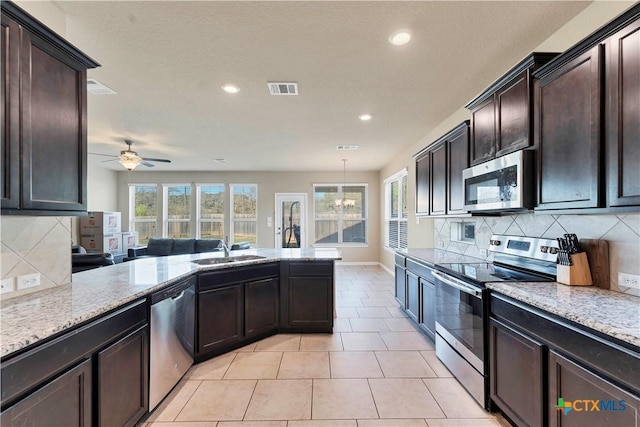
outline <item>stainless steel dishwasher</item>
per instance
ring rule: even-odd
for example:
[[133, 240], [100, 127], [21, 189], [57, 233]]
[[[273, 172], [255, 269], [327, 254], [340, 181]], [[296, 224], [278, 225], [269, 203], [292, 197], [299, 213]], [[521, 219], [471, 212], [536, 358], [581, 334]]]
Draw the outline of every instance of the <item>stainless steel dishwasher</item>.
[[193, 363], [195, 330], [195, 288], [196, 278], [192, 277], [172, 285], [151, 295], [151, 309], [150, 366], [149, 405], [150, 412], [156, 407], [182, 377]]

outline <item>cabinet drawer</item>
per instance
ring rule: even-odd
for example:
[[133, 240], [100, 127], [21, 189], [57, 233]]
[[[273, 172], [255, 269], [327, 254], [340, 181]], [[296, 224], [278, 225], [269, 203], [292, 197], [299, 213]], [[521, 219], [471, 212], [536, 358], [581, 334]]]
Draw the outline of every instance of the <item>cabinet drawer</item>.
[[146, 300], [141, 300], [107, 315], [96, 321], [76, 329], [20, 355], [3, 362], [1, 380], [1, 398], [3, 407], [11, 401], [68, 368], [82, 358], [87, 356], [118, 337], [133, 331], [147, 323], [147, 309]]
[[278, 276], [280, 272], [279, 266], [276, 262], [262, 265], [253, 265], [245, 267], [238, 267], [230, 269], [226, 269], [219, 271], [212, 271], [199, 274], [198, 279], [198, 289], [201, 291], [231, 284], [244, 282], [272, 276]]
[[401, 267], [401, 268], [405, 268], [407, 259], [404, 255], [396, 254], [395, 255], [395, 265]]
[[433, 283], [435, 282], [435, 278], [434, 278], [432, 273], [433, 269], [423, 264], [416, 262], [412, 260], [408, 259], [407, 262], [406, 268], [413, 273], [430, 282]]
[[316, 277], [320, 276], [325, 277], [333, 277], [333, 262], [289, 262], [289, 277]]

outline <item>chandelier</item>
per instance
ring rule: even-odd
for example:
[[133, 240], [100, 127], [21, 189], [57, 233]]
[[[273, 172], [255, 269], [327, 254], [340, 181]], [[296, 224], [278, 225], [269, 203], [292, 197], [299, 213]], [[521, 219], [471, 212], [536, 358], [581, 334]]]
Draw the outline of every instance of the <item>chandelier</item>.
[[344, 197], [346, 184], [346, 165], [347, 159], [342, 159], [343, 165], [343, 180], [342, 193], [343, 197], [335, 200], [335, 203], [337, 207], [341, 208], [354, 207], [355, 205], [355, 200], [353, 199], [349, 199]]

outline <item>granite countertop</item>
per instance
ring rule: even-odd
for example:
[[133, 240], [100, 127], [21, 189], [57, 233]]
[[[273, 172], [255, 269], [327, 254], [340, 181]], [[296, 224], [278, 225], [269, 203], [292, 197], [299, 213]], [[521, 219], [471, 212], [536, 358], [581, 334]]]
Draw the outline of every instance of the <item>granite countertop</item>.
[[487, 288], [528, 304], [532, 306], [567, 319], [620, 340], [640, 347], [640, 297], [602, 289], [591, 286], [570, 286], [555, 282], [500, 282], [486, 284]]
[[418, 261], [428, 264], [433, 267], [435, 264], [448, 263], [470, 263], [485, 262], [481, 259], [467, 256], [460, 254], [437, 249], [409, 248], [410, 249], [397, 250], [396, 252]]
[[0, 356], [4, 357], [39, 341], [142, 297], [175, 281], [199, 271], [215, 270], [285, 260], [295, 260], [308, 261], [341, 259], [340, 251], [332, 248], [325, 249], [253, 249], [232, 252], [232, 256], [241, 255], [257, 255], [265, 257], [261, 259], [202, 266], [190, 261], [205, 258], [219, 258], [225, 255], [221, 252], [207, 253], [142, 259], [72, 274], [72, 283], [5, 300], [0, 303]]

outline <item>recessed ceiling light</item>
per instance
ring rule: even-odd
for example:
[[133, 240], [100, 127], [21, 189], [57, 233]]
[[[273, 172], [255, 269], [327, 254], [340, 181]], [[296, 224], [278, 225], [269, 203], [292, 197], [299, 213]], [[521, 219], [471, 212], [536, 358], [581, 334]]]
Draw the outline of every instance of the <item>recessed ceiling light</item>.
[[410, 30], [406, 29], [402, 29], [397, 31], [396, 31], [389, 36], [389, 42], [395, 45], [403, 45], [408, 43], [411, 39], [411, 34]]
[[222, 163], [226, 162], [226, 159], [222, 158], [213, 158], [214, 162], [218, 163]]
[[359, 116], [359, 119], [363, 121], [368, 121], [372, 119], [372, 115], [368, 114], [363, 114]]
[[232, 84], [224, 84], [222, 87], [223, 90], [228, 93], [233, 94], [238, 93], [240, 89], [236, 85]]

